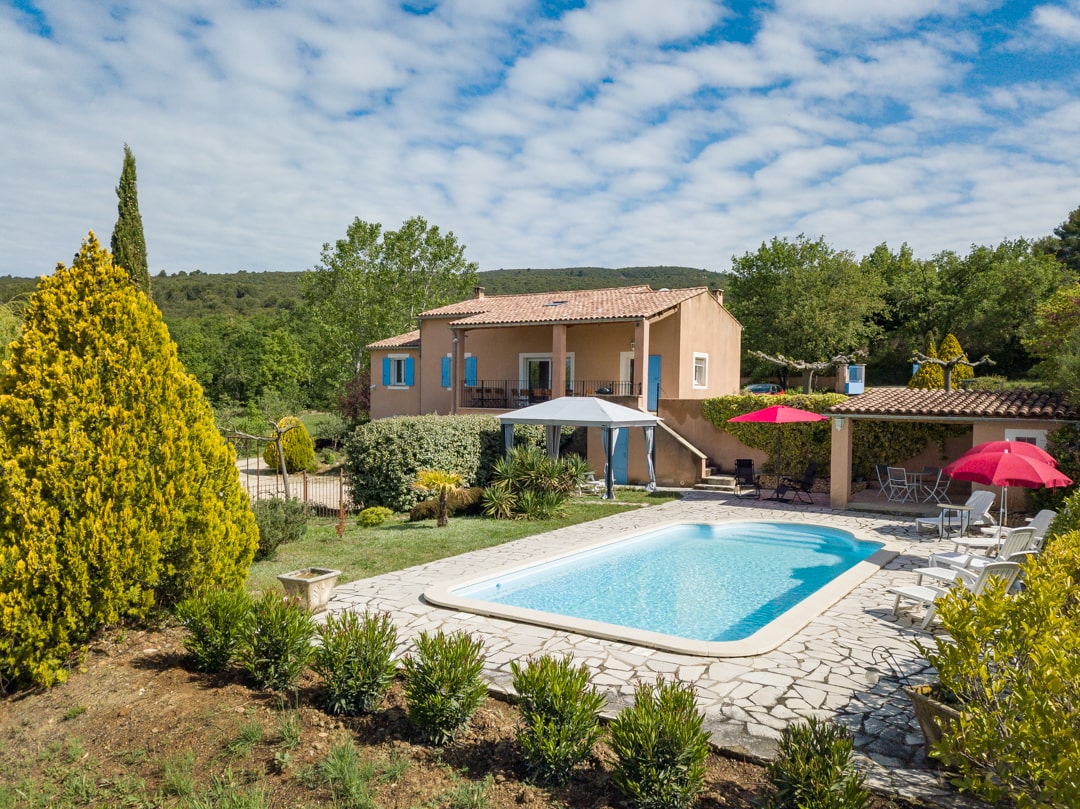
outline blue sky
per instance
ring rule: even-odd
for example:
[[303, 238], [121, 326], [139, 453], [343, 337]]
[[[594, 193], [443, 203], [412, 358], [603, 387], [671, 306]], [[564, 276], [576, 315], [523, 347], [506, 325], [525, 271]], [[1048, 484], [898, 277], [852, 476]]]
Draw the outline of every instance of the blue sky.
[[605, 0], [601, 2], [307, 0], [160, 0], [111, 4], [86, 0], [7, 0], [0, 8], [0, 274], [40, 276], [71, 257], [90, 228], [107, 244], [116, 218], [116, 191], [125, 141], [134, 150], [151, 271], [302, 270], [317, 264], [323, 243], [341, 238], [354, 216], [395, 228], [414, 214], [455, 233], [482, 268], [685, 264], [719, 271], [772, 236], [807, 235], [862, 255], [881, 242], [910, 244], [918, 255], [1049, 234], [1080, 202], [1080, 0], [1029, 3], [970, 0], [784, 0], [742, 3], [699, 0]]

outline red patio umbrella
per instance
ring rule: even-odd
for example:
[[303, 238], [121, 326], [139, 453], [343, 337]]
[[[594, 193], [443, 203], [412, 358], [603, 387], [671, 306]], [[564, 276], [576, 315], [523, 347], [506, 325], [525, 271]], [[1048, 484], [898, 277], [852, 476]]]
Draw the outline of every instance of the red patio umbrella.
[[953, 479], [1003, 487], [1001, 524], [1007, 517], [1007, 492], [1009, 486], [1019, 486], [1024, 488], [1059, 487], [1071, 484], [1072, 480], [1051, 465], [1036, 458], [1010, 451], [981, 451], [967, 453], [945, 467], [942, 471]]
[[1009, 452], [1039, 460], [1052, 466], [1057, 467], [1057, 460], [1046, 451], [1031, 443], [1020, 441], [998, 440], [981, 443], [974, 446], [960, 457], [987, 452]]
[[[774, 405], [765, 408], [728, 419], [729, 422], [740, 423], [765, 423], [778, 424], [816, 422], [828, 419], [822, 414], [782, 405]], [[780, 463], [782, 436], [782, 431], [778, 431], [777, 438], [777, 457], [776, 466], [778, 481], [781, 473]]]

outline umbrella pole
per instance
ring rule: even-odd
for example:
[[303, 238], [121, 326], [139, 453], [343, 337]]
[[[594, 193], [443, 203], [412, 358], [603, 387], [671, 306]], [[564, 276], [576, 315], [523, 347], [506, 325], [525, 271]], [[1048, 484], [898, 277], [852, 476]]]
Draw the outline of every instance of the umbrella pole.
[[779, 487], [781, 475], [781, 470], [780, 466], [781, 458], [782, 432], [782, 427], [778, 426], [777, 431], [776, 468], [776, 485]]

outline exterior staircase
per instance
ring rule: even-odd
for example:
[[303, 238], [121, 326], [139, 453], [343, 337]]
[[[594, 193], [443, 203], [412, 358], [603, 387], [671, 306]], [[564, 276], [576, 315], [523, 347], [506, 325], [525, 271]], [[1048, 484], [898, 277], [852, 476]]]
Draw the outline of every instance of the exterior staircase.
[[705, 475], [699, 483], [694, 485], [694, 489], [699, 490], [715, 491], [732, 494], [735, 494], [735, 478], [733, 474], [728, 474], [719, 472], [713, 467], [707, 466], [705, 470]]

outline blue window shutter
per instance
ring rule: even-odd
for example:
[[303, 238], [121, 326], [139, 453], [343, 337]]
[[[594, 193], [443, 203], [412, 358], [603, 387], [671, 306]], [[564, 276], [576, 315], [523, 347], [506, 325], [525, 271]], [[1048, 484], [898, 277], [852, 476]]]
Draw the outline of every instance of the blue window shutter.
[[477, 382], [477, 361], [476, 357], [467, 357], [465, 361], [466, 385], [469, 386], [475, 386]]
[[414, 358], [409, 357], [405, 359], [405, 385], [411, 387], [414, 383]]
[[451, 387], [451, 357], [443, 357], [441, 360], [441, 383], [442, 387], [447, 388]]
[[385, 357], [382, 362], [383, 380], [383, 385], [388, 387], [391, 383], [391, 361], [389, 357]]

